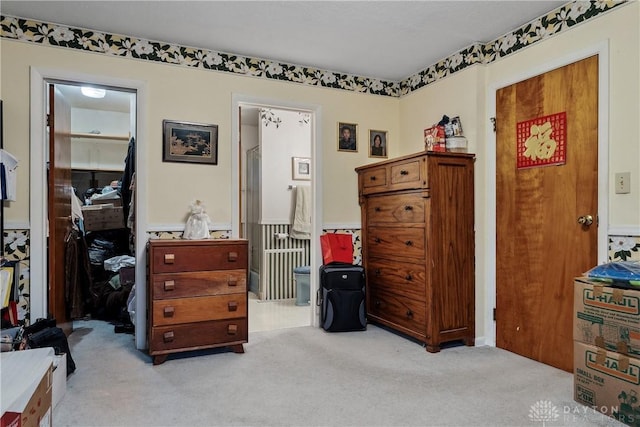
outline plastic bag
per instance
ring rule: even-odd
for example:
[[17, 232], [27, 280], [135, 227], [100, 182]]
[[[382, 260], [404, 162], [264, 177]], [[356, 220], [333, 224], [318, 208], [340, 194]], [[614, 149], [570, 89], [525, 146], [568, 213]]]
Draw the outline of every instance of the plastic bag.
[[640, 288], [640, 261], [620, 261], [618, 262], [612, 262], [599, 265], [589, 270], [585, 273], [589, 278], [614, 284], [625, 285], [636, 288], [636, 287]]
[[135, 266], [135, 258], [131, 256], [125, 255], [116, 256], [105, 260], [104, 265], [105, 270], [108, 270], [113, 272], [117, 272], [123, 267], [130, 267]]

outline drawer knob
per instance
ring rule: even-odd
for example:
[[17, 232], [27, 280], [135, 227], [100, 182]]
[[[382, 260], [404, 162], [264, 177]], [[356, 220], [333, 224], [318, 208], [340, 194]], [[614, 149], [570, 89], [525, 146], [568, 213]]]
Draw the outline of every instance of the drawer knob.
[[228, 261], [233, 262], [237, 261], [238, 257], [238, 252], [234, 252], [236, 251], [232, 252], [229, 252], [228, 255]]
[[411, 274], [407, 274], [405, 277], [405, 278], [407, 281], [411, 281], [412, 280], [412, 276]]
[[175, 311], [174, 307], [170, 306], [166, 307], [165, 307], [163, 311], [164, 317], [173, 317], [175, 312]]
[[173, 342], [174, 340], [174, 332], [172, 331], [168, 331], [163, 334], [163, 341], [166, 343]]
[[235, 301], [231, 301], [229, 302], [228, 303], [228, 311], [232, 312], [233, 311], [237, 311], [238, 305], [239, 304]]
[[376, 300], [375, 302], [375, 306], [378, 307], [380, 307], [381, 303], [379, 300]]
[[381, 210], [381, 208], [379, 207], [375, 207], [375, 212], [380, 212]]
[[227, 280], [228, 286], [233, 287], [237, 286], [237, 279], [233, 277], [229, 277], [228, 282]]
[[413, 210], [413, 206], [409, 205], [408, 205], [404, 207], [405, 211], [411, 211]]
[[408, 318], [412, 318], [413, 317], [413, 313], [409, 308], [406, 313], [406, 315]]
[[371, 176], [370, 179], [371, 181], [375, 181], [376, 179], [376, 177], [375, 176]]
[[175, 289], [175, 281], [173, 280], [169, 280], [164, 282], [164, 291], [174, 291]]
[[405, 242], [406, 246], [412, 246], [413, 244], [414, 243], [410, 240], [409, 240]]
[[164, 255], [164, 263], [167, 264], [174, 264], [175, 260], [175, 254], [169, 253]]
[[381, 243], [381, 239], [377, 237], [375, 237], [374, 240], [375, 243]]
[[228, 325], [228, 334], [231, 335], [236, 335], [237, 333], [238, 328], [236, 324], [232, 324]]
[[379, 270], [378, 268], [374, 270], [374, 272], [376, 276], [380, 276], [381, 274], [380, 268]]
[[402, 175], [407, 175], [410, 173], [406, 170], [401, 170], [400, 173]]

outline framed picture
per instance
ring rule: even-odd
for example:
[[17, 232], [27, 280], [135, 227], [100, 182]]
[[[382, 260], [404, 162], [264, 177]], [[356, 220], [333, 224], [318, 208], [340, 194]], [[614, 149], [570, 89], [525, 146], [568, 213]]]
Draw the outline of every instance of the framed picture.
[[310, 180], [311, 159], [302, 157], [292, 157], [292, 176], [293, 180]]
[[338, 122], [338, 151], [357, 152], [357, 124], [346, 123]]
[[369, 130], [369, 157], [373, 157], [388, 158], [388, 132], [379, 130]]
[[163, 120], [163, 161], [168, 162], [183, 162], [212, 164], [217, 165], [218, 158], [218, 126], [216, 125], [181, 122], [167, 120]]

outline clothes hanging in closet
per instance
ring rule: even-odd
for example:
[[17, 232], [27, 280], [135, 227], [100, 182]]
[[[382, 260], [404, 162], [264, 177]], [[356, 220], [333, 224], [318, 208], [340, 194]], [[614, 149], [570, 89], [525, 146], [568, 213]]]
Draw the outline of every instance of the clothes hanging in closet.
[[65, 298], [67, 310], [71, 319], [76, 319], [84, 317], [89, 311], [87, 304], [91, 299], [90, 294], [92, 287], [92, 280], [88, 252], [88, 248], [84, 236], [80, 234], [78, 230], [70, 226], [65, 237]]
[[125, 168], [123, 174], [121, 186], [121, 192], [123, 211], [125, 225], [126, 224], [129, 216], [130, 204], [132, 197], [132, 192], [130, 188], [135, 170], [135, 138], [131, 137], [128, 147], [127, 155], [125, 159]]
[[0, 177], [1, 199], [5, 200], [16, 201], [17, 183], [17, 172], [18, 160], [11, 154], [4, 149], [0, 149]]

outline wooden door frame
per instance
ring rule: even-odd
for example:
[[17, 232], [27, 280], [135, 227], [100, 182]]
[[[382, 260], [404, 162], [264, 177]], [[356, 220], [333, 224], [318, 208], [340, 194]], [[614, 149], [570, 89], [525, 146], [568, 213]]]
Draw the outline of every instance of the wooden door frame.
[[[42, 190], [47, 188], [46, 161], [48, 157], [47, 151], [48, 147], [45, 118], [47, 110], [47, 83], [53, 80], [88, 83], [132, 90], [136, 92], [136, 111], [132, 112], [136, 118], [136, 151], [143, 154], [136, 156], [136, 170], [139, 176], [148, 176], [146, 153], [147, 123], [146, 114], [147, 108], [146, 83], [142, 81], [123, 79], [106, 76], [79, 73], [68, 70], [31, 67], [30, 74], [30, 172], [29, 195], [30, 261], [30, 319], [32, 323], [37, 319], [46, 317], [48, 308], [47, 289], [48, 285], [47, 270], [47, 192]], [[146, 233], [148, 228], [147, 205], [148, 179], [136, 180], [136, 241], [135, 256], [137, 260], [146, 260]], [[136, 290], [136, 326], [135, 335], [136, 349], [146, 349], [146, 322], [147, 298], [145, 286], [138, 286]], [[137, 283], [146, 283], [146, 262], [137, 262], [135, 276]]]
[[598, 54], [598, 210], [597, 255], [598, 263], [606, 262], [608, 256], [609, 212], [608, 208], [609, 192], [609, 44], [605, 41], [588, 48], [565, 55], [510, 77], [505, 80], [489, 84], [486, 99], [487, 119], [486, 136], [487, 148], [486, 152], [487, 166], [487, 173], [486, 177], [488, 190], [485, 194], [488, 212], [485, 225], [486, 235], [490, 237], [484, 242], [485, 266], [485, 296], [484, 307], [485, 331], [484, 344], [496, 347], [496, 325], [493, 319], [493, 310], [496, 306], [496, 238], [497, 234], [496, 217], [496, 134], [489, 119], [496, 116], [496, 93], [500, 89]]
[[[231, 133], [232, 155], [232, 180], [231, 184], [232, 210], [232, 238], [237, 238], [240, 234], [240, 202], [241, 198], [240, 179], [241, 174], [240, 155], [241, 144], [240, 139], [240, 123], [239, 114], [241, 106], [276, 108], [310, 112], [311, 118], [311, 179], [312, 203], [313, 207], [311, 215], [312, 226], [310, 251], [311, 271], [317, 271], [322, 264], [322, 259], [319, 241], [323, 230], [323, 209], [322, 164], [322, 129], [319, 125], [322, 121], [322, 107], [316, 104], [293, 102], [280, 99], [266, 98], [232, 93]], [[317, 275], [310, 275], [310, 287], [311, 325], [318, 328], [320, 324], [320, 312], [316, 302], [316, 293], [319, 286]]]

